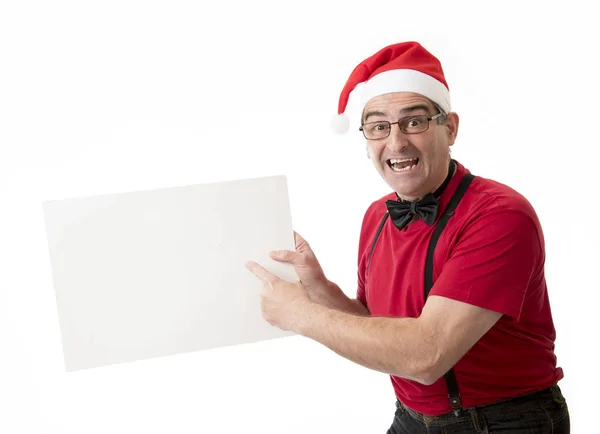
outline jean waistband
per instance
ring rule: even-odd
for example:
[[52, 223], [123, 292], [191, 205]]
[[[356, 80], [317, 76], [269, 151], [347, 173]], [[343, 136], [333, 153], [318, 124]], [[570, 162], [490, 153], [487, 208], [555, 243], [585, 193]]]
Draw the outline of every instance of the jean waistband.
[[447, 413], [437, 416], [431, 416], [420, 413], [404, 405], [398, 400], [396, 402], [396, 407], [401, 408], [414, 418], [428, 425], [445, 425], [449, 423], [454, 423], [476, 418], [478, 413], [486, 413], [492, 411], [501, 411], [503, 407], [514, 409], [516, 407], [540, 400], [552, 398], [556, 400], [565, 402], [558, 384], [540, 391], [483, 405], [474, 407], [464, 408], [456, 415], [452, 412]]

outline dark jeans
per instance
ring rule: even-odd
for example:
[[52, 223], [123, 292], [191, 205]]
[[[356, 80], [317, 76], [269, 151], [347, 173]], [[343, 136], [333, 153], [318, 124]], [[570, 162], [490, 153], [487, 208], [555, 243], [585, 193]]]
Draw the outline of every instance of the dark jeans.
[[566, 434], [570, 433], [570, 420], [567, 404], [557, 384], [542, 391], [516, 398], [487, 405], [462, 410], [458, 416], [451, 413], [435, 417], [423, 415], [398, 403], [393, 423], [386, 434], [402, 434], [406, 433], [415, 434], [423, 433], [434, 434], [498, 433], [523, 434]]

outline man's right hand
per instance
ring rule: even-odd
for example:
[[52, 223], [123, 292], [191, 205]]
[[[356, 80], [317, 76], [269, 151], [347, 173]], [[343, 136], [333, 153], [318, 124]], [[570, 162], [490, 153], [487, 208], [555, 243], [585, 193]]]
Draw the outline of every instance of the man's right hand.
[[292, 264], [301, 282], [307, 289], [311, 298], [315, 301], [328, 291], [328, 281], [315, 255], [307, 241], [302, 238], [298, 233], [294, 232], [296, 251], [282, 250], [270, 252], [270, 257], [274, 260]]
[[296, 251], [283, 250], [270, 252], [270, 257], [275, 260], [292, 264], [301, 282], [307, 290], [311, 300], [327, 307], [332, 308], [359, 315], [370, 315], [368, 310], [358, 299], [351, 299], [345, 295], [339, 286], [327, 279], [314, 253], [309, 245], [298, 233], [294, 232]]

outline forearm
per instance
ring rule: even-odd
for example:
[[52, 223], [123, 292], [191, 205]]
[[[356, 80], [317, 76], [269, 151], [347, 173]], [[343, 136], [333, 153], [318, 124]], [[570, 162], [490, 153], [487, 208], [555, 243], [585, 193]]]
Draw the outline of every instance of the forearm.
[[344, 294], [337, 284], [328, 280], [326, 288], [321, 288], [322, 290], [311, 292], [309, 291], [312, 300], [326, 307], [357, 315], [370, 315], [368, 310], [359, 300], [350, 298]]
[[350, 314], [312, 303], [307, 310], [304, 320], [299, 323], [297, 332], [323, 344], [338, 354], [361, 365], [371, 369], [420, 382], [426, 384], [430, 382], [429, 372], [435, 361], [435, 351], [432, 337], [428, 337], [416, 318], [393, 318], [360, 316]]

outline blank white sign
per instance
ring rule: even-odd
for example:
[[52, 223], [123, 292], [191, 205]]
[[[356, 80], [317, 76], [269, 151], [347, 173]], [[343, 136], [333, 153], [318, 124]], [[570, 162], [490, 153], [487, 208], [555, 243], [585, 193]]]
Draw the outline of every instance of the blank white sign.
[[43, 206], [55, 289], [66, 370], [71, 371], [130, 361], [287, 336], [291, 334], [272, 327], [261, 317], [259, 292], [262, 283], [243, 266], [247, 260], [254, 260], [285, 280], [294, 281], [298, 278], [290, 265], [275, 262], [268, 257], [269, 251], [275, 249], [295, 250], [286, 179], [283, 175], [271, 177], [45, 202]]

